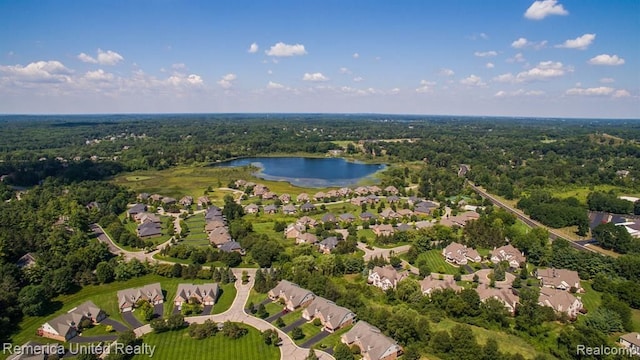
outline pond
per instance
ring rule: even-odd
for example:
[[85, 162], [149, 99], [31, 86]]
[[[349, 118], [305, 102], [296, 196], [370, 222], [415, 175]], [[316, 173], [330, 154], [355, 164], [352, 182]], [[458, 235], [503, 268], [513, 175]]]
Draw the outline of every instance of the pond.
[[245, 158], [214, 164], [214, 166], [233, 167], [252, 165], [261, 169], [253, 175], [266, 180], [285, 181], [299, 187], [339, 187], [355, 185], [364, 178], [372, 176], [376, 172], [386, 168], [385, 164], [367, 164], [348, 161], [342, 158], [316, 158], [294, 157], [254, 157]]

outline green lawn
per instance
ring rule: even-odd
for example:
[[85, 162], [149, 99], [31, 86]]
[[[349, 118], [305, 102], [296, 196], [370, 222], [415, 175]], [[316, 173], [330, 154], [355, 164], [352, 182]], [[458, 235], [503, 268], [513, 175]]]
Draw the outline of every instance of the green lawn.
[[313, 346], [314, 348], [323, 350], [327, 349], [332, 348], [340, 342], [341, 342], [341, 336], [348, 331], [354, 326], [351, 325], [346, 327], [342, 328], [331, 334], [318, 343]]
[[572, 186], [568, 186], [550, 189], [553, 195], [557, 197], [562, 198], [574, 197], [580, 201], [581, 203], [586, 204], [586, 200], [589, 193], [596, 191], [608, 192], [612, 190], [621, 195], [634, 196], [640, 196], [640, 194], [638, 193], [629, 192], [628, 189], [623, 188], [611, 185], [595, 185], [593, 186], [586, 186], [580, 187]]
[[190, 245], [197, 246], [209, 246], [210, 244], [208, 237], [204, 229], [206, 222], [205, 224], [204, 214], [200, 213], [191, 216], [184, 221], [188, 227], [189, 231], [188, 235], [183, 239], [183, 243]]
[[[433, 249], [419, 255], [418, 259], [422, 258], [426, 259], [427, 265], [431, 272], [434, 272], [446, 274], [456, 274], [459, 270], [455, 267], [445, 261], [442, 255], [441, 250]], [[418, 260], [415, 261], [418, 262]]]
[[[159, 360], [190, 359], [196, 360], [200, 359], [215, 360], [240, 359], [258, 359], [273, 360], [280, 359], [280, 352], [278, 348], [273, 346], [267, 346], [264, 342], [259, 331], [242, 323], [242, 326], [249, 330], [248, 334], [239, 339], [231, 340], [220, 333], [208, 339], [196, 340], [189, 337], [187, 329], [159, 334], [151, 333], [143, 337], [144, 343], [157, 347], [152, 359]], [[132, 359], [148, 359], [150, 355], [137, 355]]]
[[265, 292], [264, 294], [260, 293], [251, 288], [249, 296], [247, 300], [247, 304], [251, 303], [252, 302], [256, 305], [268, 298], [268, 296]]
[[[322, 331], [322, 326], [314, 326], [311, 322], [307, 322], [300, 326], [300, 327], [305, 335], [305, 337], [294, 342], [298, 345], [300, 345], [309, 339]], [[289, 335], [291, 335], [290, 332]]]
[[594, 311], [600, 306], [601, 300], [601, 294], [592, 289], [590, 282], [585, 281], [581, 281], [581, 284], [586, 293], [578, 294], [580, 296], [584, 306], [588, 311]]
[[300, 319], [303, 311], [302, 307], [292, 312], [287, 313], [286, 315], [282, 316], [282, 319], [287, 325], [292, 323]]
[[233, 303], [235, 299], [237, 291], [233, 283], [221, 285], [222, 294], [221, 294], [213, 308], [212, 314], [219, 314], [229, 309]]
[[84, 329], [82, 332], [82, 336], [88, 336], [107, 335], [114, 335], [118, 334], [115, 331], [109, 332], [106, 330], [107, 325], [98, 324], [88, 329]]
[[358, 234], [357, 235], [358, 239], [360, 239], [360, 237], [365, 237], [371, 244], [375, 239], [376, 237], [372, 229], [363, 229], [362, 230], [358, 230]]
[[634, 309], [632, 309], [632, 320], [634, 324], [634, 330], [638, 332], [639, 330], [640, 332], [640, 310]]

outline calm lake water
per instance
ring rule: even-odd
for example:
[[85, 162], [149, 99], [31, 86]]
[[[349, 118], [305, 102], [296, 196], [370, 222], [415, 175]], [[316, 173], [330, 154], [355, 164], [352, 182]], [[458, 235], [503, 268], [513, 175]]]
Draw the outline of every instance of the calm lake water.
[[215, 164], [214, 166], [233, 167], [251, 165], [258, 166], [261, 170], [253, 175], [267, 180], [286, 181], [296, 186], [311, 187], [350, 186], [380, 170], [384, 169], [387, 165], [379, 164], [367, 164], [350, 162], [340, 158], [315, 158], [293, 157], [255, 157], [253, 158], [244, 158]]

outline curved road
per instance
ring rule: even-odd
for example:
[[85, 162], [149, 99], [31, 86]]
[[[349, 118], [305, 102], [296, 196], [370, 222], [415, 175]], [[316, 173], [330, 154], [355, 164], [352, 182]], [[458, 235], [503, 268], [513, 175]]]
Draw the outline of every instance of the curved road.
[[[226, 311], [220, 314], [213, 315], [186, 317], [185, 321], [189, 323], [202, 323], [207, 320], [211, 320], [217, 322], [222, 322], [229, 321], [243, 323], [262, 331], [270, 329], [278, 331], [280, 337], [282, 341], [280, 346], [281, 360], [303, 360], [308, 356], [309, 349], [297, 346], [289, 336], [278, 328], [263, 320], [249, 315], [245, 311], [245, 305], [249, 295], [250, 291], [253, 286], [256, 269], [233, 269], [237, 279], [235, 283], [237, 294], [232, 306]], [[151, 327], [148, 324], [141, 327], [134, 329], [136, 335], [141, 336], [152, 331]], [[332, 356], [319, 350], [314, 350], [319, 359], [326, 360], [334, 359]], [[250, 277], [250, 281], [246, 284], [242, 284], [242, 271], [247, 271]]]

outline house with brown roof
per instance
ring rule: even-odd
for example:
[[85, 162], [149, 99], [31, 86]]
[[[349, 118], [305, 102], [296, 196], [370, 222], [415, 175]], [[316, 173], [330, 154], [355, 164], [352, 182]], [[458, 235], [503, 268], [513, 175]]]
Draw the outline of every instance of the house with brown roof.
[[403, 350], [401, 346], [397, 344], [394, 340], [386, 336], [377, 328], [364, 321], [358, 321], [349, 331], [342, 335], [341, 342], [349, 346], [355, 345], [360, 348], [360, 352], [364, 360], [395, 360], [402, 354]]
[[350, 203], [357, 206], [361, 206], [362, 204], [367, 202], [367, 200], [366, 198], [361, 196], [359, 196], [352, 198], [350, 201]]
[[387, 186], [384, 190], [385, 193], [392, 195], [397, 195], [399, 193], [398, 189], [394, 186]]
[[160, 283], [152, 283], [139, 288], [133, 288], [121, 290], [117, 292], [118, 303], [120, 312], [125, 312], [132, 311], [138, 301], [145, 300], [154, 305], [164, 303], [164, 296], [161, 289]]
[[350, 223], [356, 220], [355, 216], [353, 214], [349, 213], [344, 213], [339, 216], [339, 220], [346, 223]]
[[366, 202], [370, 204], [375, 204], [379, 202], [380, 200], [380, 199], [377, 195], [371, 194], [367, 196], [366, 197]]
[[540, 280], [541, 286], [560, 290], [569, 291], [572, 287], [576, 289], [576, 292], [581, 292], [585, 291], [581, 288], [578, 272], [566, 269], [546, 268], [548, 269], [540, 269], [536, 270], [536, 277]]
[[296, 197], [296, 201], [299, 202], [308, 202], [310, 199], [308, 194], [306, 193], [301, 193]]
[[554, 289], [546, 287], [541, 287], [538, 302], [540, 306], [548, 306], [552, 308], [557, 312], [561, 313], [565, 313], [571, 318], [576, 318], [578, 314], [583, 308], [581, 300], [570, 293], [566, 291]]
[[454, 279], [454, 275], [432, 273], [423, 279], [420, 283], [421, 290], [424, 295], [430, 296], [433, 291], [441, 290], [450, 289], [456, 292], [462, 291], [463, 287], [458, 285]]
[[284, 204], [288, 204], [291, 200], [291, 195], [286, 193], [284, 194], [282, 194], [278, 197], [280, 201]]
[[225, 227], [219, 227], [210, 232], [208, 237], [210, 242], [216, 246], [217, 247], [221, 246], [223, 244], [232, 240], [231, 236], [228, 231], [229, 230]]
[[262, 194], [262, 199], [265, 200], [271, 200], [277, 198], [277, 194], [273, 192], [269, 191]]
[[277, 206], [272, 204], [273, 205], [268, 205], [263, 208], [264, 213], [267, 214], [275, 214], [278, 212], [278, 208]]
[[259, 212], [259, 206], [255, 204], [249, 204], [244, 207], [244, 212], [247, 214], [255, 214]]
[[345, 197], [349, 195], [353, 192], [350, 188], [345, 187], [338, 189], [338, 194], [343, 197]]
[[197, 207], [202, 209], [210, 204], [210, 200], [205, 196], [199, 196], [197, 200]]
[[316, 207], [314, 204], [307, 202], [300, 206], [300, 210], [304, 212], [307, 212], [312, 211], [316, 209]]
[[468, 211], [454, 216], [444, 217], [439, 221], [441, 225], [450, 227], [455, 226], [464, 227], [468, 221], [473, 220], [477, 220], [481, 216], [477, 213], [472, 211]]
[[340, 195], [337, 190], [331, 190], [326, 193], [326, 198], [336, 198], [340, 196]]
[[518, 268], [522, 264], [526, 262], [526, 258], [523, 253], [514, 247], [510, 244], [494, 249], [491, 253], [491, 261], [496, 264], [502, 261], [508, 261], [511, 268]]
[[161, 220], [159, 216], [155, 214], [147, 212], [141, 212], [143, 213], [139, 213], [134, 216], [134, 220], [140, 223], [150, 222], [157, 223], [161, 223]]
[[301, 233], [300, 235], [296, 237], [296, 244], [315, 244], [318, 240], [317, 236], [311, 233]]
[[217, 300], [220, 290], [217, 283], [210, 283], [208, 284], [202, 284], [198, 285], [190, 284], [178, 284], [176, 295], [174, 299], [174, 304], [179, 310], [184, 303], [194, 303], [201, 304], [206, 306], [210, 305], [214, 305]]
[[178, 201], [174, 198], [170, 197], [163, 197], [161, 200], [161, 202], [165, 205], [169, 205], [174, 204]]
[[391, 266], [388, 265], [383, 267], [377, 266], [370, 270], [369, 269], [369, 274], [367, 279], [368, 283], [380, 288], [385, 291], [391, 288], [396, 288], [397, 284], [404, 279], [408, 277], [408, 271], [403, 271], [399, 272]]
[[295, 311], [297, 308], [306, 306], [316, 297], [311, 291], [304, 289], [293, 283], [286, 280], [281, 280], [276, 286], [268, 292], [268, 296], [273, 301], [277, 301], [279, 298], [283, 300], [286, 308], [290, 311]]
[[519, 296], [513, 293], [513, 290], [510, 288], [493, 288], [485, 284], [480, 284], [476, 290], [478, 294], [481, 301], [484, 302], [488, 299], [493, 298], [499, 300], [511, 314], [515, 313], [516, 306], [519, 302]]
[[466, 265], [468, 261], [477, 262], [481, 262], [481, 257], [477, 251], [462, 244], [455, 242], [453, 242], [443, 249], [442, 254], [446, 261], [459, 265]]
[[154, 202], [158, 202], [162, 200], [163, 198], [163, 196], [159, 194], [153, 194], [149, 196], [149, 199]]
[[354, 191], [355, 194], [362, 196], [369, 194], [369, 190], [367, 187], [359, 186], [361, 187], [357, 187]]
[[398, 196], [394, 195], [389, 195], [391, 196], [387, 196], [386, 199], [389, 204], [397, 203], [401, 200], [400, 199]]
[[19, 258], [16, 264], [19, 268], [28, 268], [33, 266], [36, 265], [36, 259], [34, 254], [32, 253], [27, 253]]
[[205, 226], [205, 232], [210, 233], [215, 230], [226, 226], [225, 222], [222, 220], [210, 220], [209, 222], [208, 220]]
[[620, 336], [619, 341], [620, 345], [625, 348], [630, 350], [630, 353], [640, 355], [640, 333], [636, 332], [631, 332], [633, 333], [628, 333]]
[[396, 212], [389, 208], [385, 208], [380, 214], [381, 217], [385, 219], [389, 219], [398, 218], [400, 217]]
[[309, 227], [314, 227], [318, 225], [318, 221], [308, 216], [303, 216], [297, 220], [297, 223]]
[[254, 196], [261, 197], [261, 196], [269, 191], [268, 187], [263, 184], [256, 184], [253, 189], [253, 192]]
[[234, 184], [237, 188], [244, 187], [247, 185], [247, 181], [242, 179], [239, 179], [235, 181]]
[[313, 196], [314, 200], [318, 201], [323, 200], [326, 196], [327, 195], [323, 192], [318, 192]]
[[376, 236], [390, 236], [394, 234], [395, 230], [391, 224], [378, 224], [380, 225], [375, 225], [371, 227], [371, 228]]
[[287, 226], [287, 227], [284, 231], [285, 238], [295, 238], [297, 239], [300, 235], [306, 231], [306, 228], [303, 224], [297, 223], [293, 224], [291, 224]]
[[334, 225], [337, 221], [337, 219], [335, 215], [331, 213], [325, 213], [327, 214], [323, 215], [322, 220], [321, 218], [322, 223], [334, 223]]
[[382, 189], [379, 187], [375, 185], [374, 185], [366, 187], [371, 194], [378, 194], [382, 192]]
[[179, 201], [179, 203], [183, 206], [188, 207], [186, 206], [191, 206], [193, 203], [193, 197], [191, 196], [183, 196]]
[[288, 204], [284, 206], [283, 207], [283, 213], [286, 215], [292, 215], [296, 213], [297, 212], [297, 208], [292, 204]]
[[368, 221], [372, 219], [375, 219], [377, 216], [370, 212], [364, 212], [359, 215], [359, 218], [364, 221]]
[[106, 316], [105, 312], [98, 307], [91, 301], [88, 301], [70, 310], [65, 314], [59, 316], [45, 323], [38, 329], [37, 334], [40, 336], [64, 342], [68, 341], [77, 335], [80, 329], [79, 327], [81, 322], [87, 319], [96, 324], [102, 321]]
[[341, 328], [352, 324], [355, 320], [356, 314], [346, 308], [337, 305], [333, 302], [321, 297], [317, 297], [303, 310], [302, 317], [309, 321], [316, 319], [320, 320], [324, 330], [331, 333]]

